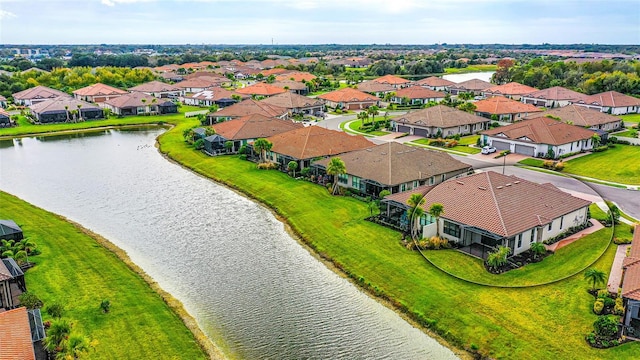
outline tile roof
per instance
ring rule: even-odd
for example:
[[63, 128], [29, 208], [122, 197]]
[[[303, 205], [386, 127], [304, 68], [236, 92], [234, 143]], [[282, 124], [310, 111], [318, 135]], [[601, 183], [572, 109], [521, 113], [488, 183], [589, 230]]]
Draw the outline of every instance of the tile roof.
[[192, 79], [204, 77], [205, 78], [212, 78], [209, 80], [214, 81], [220, 83], [231, 82], [228, 78], [221, 76], [217, 73], [213, 71], [199, 71], [183, 76], [187, 79]]
[[484, 89], [484, 92], [487, 93], [501, 95], [524, 95], [532, 93], [538, 91], [538, 89], [525, 85], [515, 82], [511, 82], [506, 84], [494, 86]]
[[622, 297], [640, 301], [640, 224], [635, 226], [634, 234], [629, 255], [623, 260], [624, 275], [622, 283]]
[[[389, 142], [375, 147], [349, 152], [339, 156], [345, 162], [347, 173], [365, 179], [373, 180], [381, 184], [391, 186], [416, 180], [422, 180], [442, 174], [471, 168], [471, 166], [456, 160], [448, 154], [442, 152], [404, 145], [396, 142]], [[322, 159], [315, 163], [327, 167], [329, 159]]]
[[364, 92], [371, 93], [388, 92], [395, 91], [396, 88], [389, 84], [384, 83], [380, 83], [372, 81], [365, 81], [357, 85], [357, 89]]
[[581, 100], [574, 102], [580, 104], [594, 105], [608, 107], [621, 107], [640, 106], [640, 99], [614, 91], [605, 92], [588, 96]]
[[[105, 101], [105, 104], [118, 108], [139, 107], [148, 106], [153, 104], [153, 100], [156, 99], [156, 105], [167, 102], [164, 100], [158, 99], [154, 97], [143, 92], [136, 92], [138, 91], [124, 95]], [[145, 102], [142, 101], [144, 98]]]
[[355, 136], [339, 131], [326, 129], [319, 126], [310, 126], [291, 131], [267, 138], [273, 145], [271, 151], [292, 157], [296, 159], [308, 159], [320, 157], [336, 155], [351, 151], [368, 148], [376, 145], [362, 136]]
[[291, 80], [293, 77], [293, 81], [302, 82], [303, 80], [306, 81], [310, 81], [317, 78], [316, 76], [310, 73], [306, 72], [302, 72], [294, 71], [295, 72], [291, 72], [278, 75], [275, 76], [276, 81], [280, 81]]
[[[491, 171], [471, 175], [458, 179], [450, 179], [430, 189], [423, 187], [416, 188], [413, 192], [426, 191], [424, 208], [427, 212], [432, 203], [440, 203], [444, 205], [443, 218], [479, 228], [504, 237], [513, 236], [533, 227], [546, 225], [552, 220], [582, 208], [589, 206], [590, 202], [573, 196], [560, 190], [551, 184], [542, 185], [513, 176], [507, 176]], [[399, 198], [399, 194], [393, 194], [385, 198], [406, 204], [407, 195]], [[566, 219], [566, 224], [570, 224], [576, 219]], [[577, 219], [581, 222], [585, 219]]]
[[539, 117], [534, 119], [525, 120], [512, 124], [488, 130], [481, 132], [485, 135], [515, 140], [521, 140], [539, 144], [561, 145], [582, 140], [586, 140], [591, 138], [595, 132], [579, 126], [571, 125], [546, 117]]
[[234, 92], [228, 90], [221, 87], [210, 87], [210, 89], [199, 92], [194, 93], [189, 96], [185, 96], [185, 98], [190, 98], [204, 100], [211, 100], [215, 101], [223, 99], [232, 99], [232, 95], [237, 95], [242, 97], [240, 98], [246, 99], [250, 97], [243, 94], [238, 94]]
[[298, 108], [303, 108], [310, 107], [321, 106], [325, 103], [321, 100], [316, 98], [312, 98], [289, 92], [284, 93], [280, 94], [261, 100], [262, 102], [281, 107], [289, 109]]
[[488, 99], [481, 100], [473, 103], [476, 107], [476, 112], [501, 115], [499, 114], [534, 113], [538, 113], [543, 111], [535, 106], [530, 104], [526, 104], [522, 102], [513, 100], [502, 96], [495, 96]]
[[568, 100], [577, 101], [586, 97], [587, 95], [559, 86], [553, 87], [533, 92], [525, 95], [526, 97], [531, 98], [549, 100]]
[[173, 85], [181, 89], [192, 88], [207, 88], [215, 86], [219, 86], [221, 84], [226, 81], [219, 81], [220, 78], [216, 78], [208, 76], [201, 76], [203, 77], [198, 77], [184, 80]]
[[457, 83], [442, 78], [440, 77], [432, 76], [420, 80], [413, 83], [416, 85], [422, 86], [441, 87], [448, 87], [452, 85], [455, 85]]
[[564, 107], [554, 109], [546, 111], [541, 114], [535, 114], [528, 117], [531, 118], [549, 115], [560, 118], [565, 123], [571, 122], [574, 125], [578, 126], [589, 127], [621, 121], [621, 118], [601, 112], [601, 111], [582, 106], [573, 105], [569, 105]]
[[385, 84], [397, 85], [404, 84], [412, 82], [411, 81], [394, 75], [388, 74], [377, 78], [370, 81], [372, 81]]
[[488, 121], [488, 119], [453, 108], [442, 105], [439, 105], [411, 112], [391, 119], [397, 123], [418, 125], [418, 126], [446, 128], [463, 125], [467, 125], [486, 122]]
[[63, 96], [66, 97], [70, 97], [70, 95], [61, 91], [43, 86], [40, 85], [35, 87], [18, 92], [13, 94], [13, 98], [17, 100], [43, 99], [49, 99]]
[[248, 99], [224, 108], [214, 113], [210, 113], [209, 116], [220, 117], [239, 117], [254, 114], [259, 114], [270, 117], [279, 117], [289, 112], [284, 108], [259, 101], [251, 99]]
[[266, 78], [267, 77], [271, 75], [275, 75], [287, 73], [291, 72], [291, 70], [289, 70], [282, 68], [274, 68], [272, 69], [264, 70], [259, 73], [263, 74]]
[[110, 95], [120, 95], [128, 93], [127, 91], [123, 90], [105, 84], [99, 83], [95, 83], [97, 84], [90, 85], [86, 87], [73, 91], [74, 94], [81, 96], [89, 96]]
[[235, 119], [212, 125], [216, 133], [228, 140], [237, 140], [250, 139], [265, 138], [285, 132], [304, 127], [301, 123], [297, 123], [289, 120], [284, 120], [272, 117], [268, 117], [260, 114], [252, 114]]
[[463, 82], [451, 85], [450, 88], [455, 89], [462, 89], [470, 91], [480, 91], [488, 88], [494, 85], [490, 83], [479, 79], [472, 79]]
[[77, 110], [79, 105], [81, 106], [81, 110], [101, 110], [99, 107], [91, 103], [73, 98], [69, 97], [59, 97], [40, 102], [33, 105], [29, 106], [32, 112], [37, 113], [53, 112], [68, 111]]
[[301, 90], [303, 91], [308, 89], [307, 85], [301, 82], [288, 80], [284, 80], [282, 81], [276, 81], [271, 84], [274, 86], [279, 87], [284, 89], [295, 90]]
[[342, 102], [346, 103], [353, 102], [366, 102], [364, 101], [373, 102], [382, 100], [377, 97], [355, 89], [346, 87], [348, 88], [345, 88], [326, 93], [318, 96], [318, 98], [329, 101], [336, 102]]
[[5, 109], [1, 108], [0, 109], [0, 116], [5, 117], [10, 117], [10, 115]]
[[127, 89], [131, 91], [148, 92], [165, 92], [180, 91], [181, 89], [174, 85], [168, 84], [158, 81], [152, 81], [150, 82], [144, 83], [134, 87]]
[[35, 360], [35, 354], [32, 342], [31, 331], [27, 310], [25, 307], [15, 309], [0, 313], [0, 359], [7, 360]]
[[237, 93], [251, 95], [270, 96], [286, 92], [288, 91], [284, 89], [267, 83], [258, 83], [242, 88], [236, 90]]
[[396, 97], [401, 98], [406, 97], [410, 99], [421, 99], [436, 98], [440, 98], [444, 99], [446, 94], [442, 92], [429, 89], [421, 86], [414, 85], [404, 88], [396, 90]]

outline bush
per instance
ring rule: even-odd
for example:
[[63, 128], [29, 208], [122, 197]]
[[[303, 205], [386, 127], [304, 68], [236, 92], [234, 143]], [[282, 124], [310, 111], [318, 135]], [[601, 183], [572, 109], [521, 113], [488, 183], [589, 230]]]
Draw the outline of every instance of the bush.
[[597, 294], [597, 298], [610, 298], [611, 296], [608, 290], [598, 290]]
[[29, 309], [34, 309], [42, 307], [43, 303], [35, 294], [27, 291], [23, 293], [18, 297], [21, 305], [25, 306]]
[[311, 169], [308, 167], [304, 167], [306, 168], [301, 169], [300, 174], [304, 177], [308, 177], [310, 173]]
[[549, 169], [553, 169], [555, 166], [555, 162], [552, 160], [545, 160], [543, 163], [543, 168]]
[[619, 297], [615, 300], [614, 313], [616, 315], [622, 315], [624, 314], [624, 310], [623, 301], [621, 297]]
[[238, 157], [242, 160], [247, 160], [247, 155], [245, 154], [243, 154]]
[[557, 162], [555, 165], [554, 169], [557, 171], [561, 171], [563, 170], [565, 166], [563, 162]]
[[430, 140], [428, 144], [431, 146], [441, 147], [445, 146], [446, 142], [445, 140], [441, 138], [437, 138], [437, 139]]
[[100, 305], [100, 309], [101, 309], [103, 313], [107, 313], [110, 311], [110, 307], [111, 305], [109, 300], [107, 299], [105, 299], [101, 301]]
[[624, 238], [614, 237], [613, 239], [613, 243], [617, 245], [625, 244], [629, 244], [633, 241], [632, 240], [631, 238]]
[[197, 150], [202, 150], [204, 147], [204, 141], [203, 139], [199, 139], [194, 142], [194, 148]]
[[609, 147], [605, 145], [606, 146], [600, 146], [595, 148], [594, 147], [592, 151], [595, 152], [602, 152], [608, 149]]
[[257, 164], [257, 169], [267, 170], [271, 170], [279, 168], [277, 163], [269, 162], [266, 162]]
[[458, 145], [458, 141], [454, 140], [450, 140], [452, 141], [448, 141], [445, 143], [445, 147], [447, 148], [451, 148], [454, 147]]
[[60, 304], [56, 303], [46, 306], [46, 310], [47, 314], [54, 318], [61, 318], [64, 311], [64, 306]]
[[598, 299], [594, 302], [593, 309], [594, 313], [599, 315], [603, 313], [602, 312], [604, 308], [604, 303], [603, 299]]
[[617, 334], [618, 328], [617, 326], [618, 322], [615, 317], [609, 316], [601, 316], [593, 323], [595, 334], [602, 337], [611, 338], [615, 337]]

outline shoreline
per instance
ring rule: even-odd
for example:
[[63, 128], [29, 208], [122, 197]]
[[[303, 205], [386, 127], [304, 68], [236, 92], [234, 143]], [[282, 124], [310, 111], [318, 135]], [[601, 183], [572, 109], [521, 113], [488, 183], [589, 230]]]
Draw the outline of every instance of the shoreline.
[[114, 125], [110, 125], [80, 129], [59, 130], [55, 131], [46, 132], [38, 133], [31, 133], [15, 135], [0, 135], [0, 141], [24, 138], [27, 137], [36, 137], [55, 136], [80, 133], [97, 132], [108, 130], [117, 129], [137, 128], [146, 127], [161, 127], [170, 128], [169, 123], [161, 124], [150, 122], [152, 123], [132, 124]]

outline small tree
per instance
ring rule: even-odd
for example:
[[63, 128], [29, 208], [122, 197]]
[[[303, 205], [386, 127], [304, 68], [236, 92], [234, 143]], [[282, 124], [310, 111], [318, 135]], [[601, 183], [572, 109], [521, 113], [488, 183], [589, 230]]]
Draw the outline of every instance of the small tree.
[[58, 318], [57, 319], [61, 318], [64, 312], [64, 307], [62, 304], [56, 303], [50, 304], [52, 305], [47, 306], [45, 310], [47, 314], [54, 318]]
[[270, 150], [271, 150], [273, 144], [267, 140], [263, 138], [260, 138], [255, 141], [253, 145], [254, 149], [259, 152], [260, 156], [260, 163], [262, 163], [266, 162], [266, 152]]
[[101, 309], [103, 313], [108, 313], [110, 310], [111, 305], [109, 300], [107, 299], [103, 299], [100, 304], [100, 309]]
[[371, 216], [375, 215], [373, 214], [379, 212], [379, 205], [378, 201], [375, 200], [370, 197], [368, 197], [367, 200], [368, 207], [370, 211], [370, 216]]
[[407, 204], [411, 207], [408, 211], [409, 222], [411, 234], [413, 239], [417, 240], [419, 235], [420, 221], [421, 218], [424, 213], [422, 206], [425, 202], [424, 196], [419, 193], [413, 193], [407, 201]]
[[379, 107], [375, 105], [368, 107], [367, 110], [367, 114], [371, 116], [372, 120], [372, 123], [375, 123], [375, 116], [379, 114]]
[[592, 290], [595, 291], [596, 289], [596, 285], [599, 283], [604, 283], [606, 280], [606, 275], [604, 272], [594, 268], [589, 268], [591, 269], [586, 270], [584, 274], [584, 278], [587, 280], [592, 283]]
[[327, 166], [326, 171], [328, 175], [333, 175], [334, 181], [332, 192], [333, 196], [337, 193], [338, 189], [338, 179], [339, 175], [346, 173], [346, 166], [344, 162], [338, 157], [333, 157], [329, 162]]
[[439, 220], [440, 216], [444, 213], [444, 208], [442, 204], [438, 203], [434, 203], [430, 206], [429, 211], [429, 215], [430, 215], [435, 218], [436, 222], [436, 234], [439, 238], [440, 237], [439, 226]]
[[489, 253], [486, 262], [489, 267], [495, 270], [502, 266], [506, 265], [507, 261], [507, 258], [511, 251], [509, 247], [501, 246], [494, 252]]
[[611, 316], [599, 316], [597, 320], [593, 323], [595, 334], [602, 337], [608, 338], [612, 338], [616, 336], [618, 331], [618, 325], [617, 327], [618, 322], [615, 317]]
[[43, 303], [39, 298], [38, 296], [33, 293], [26, 291], [28, 292], [24, 292], [17, 298], [19, 298], [20, 304], [28, 308], [29, 309], [34, 309], [42, 307]]
[[385, 189], [386, 190], [382, 190], [379, 194], [378, 197], [382, 199], [383, 198], [391, 194], [391, 192], [390, 191]]
[[292, 160], [287, 165], [288, 170], [291, 172], [292, 172], [294, 179], [295, 177], [295, 173], [298, 167], [298, 163], [297, 162]]
[[593, 147], [595, 148], [600, 146], [601, 142], [601, 137], [597, 134], [593, 134], [591, 138], [592, 139]]
[[224, 147], [227, 153], [231, 152], [233, 147], [234, 147], [234, 142], [232, 141], [227, 141], [224, 143]]
[[71, 325], [69, 321], [63, 319], [59, 319], [52, 322], [51, 326], [49, 328], [46, 333], [46, 337], [44, 341], [45, 348], [51, 352], [59, 352], [63, 351], [63, 343], [68, 337], [71, 331]]
[[538, 242], [535, 242], [530, 245], [530, 249], [532, 252], [534, 256], [534, 259], [536, 259], [540, 256], [546, 253], [546, 248], [543, 244]]
[[609, 205], [608, 203], [609, 208], [608, 215], [611, 220], [612, 218], [613, 224], [619, 224], [620, 215], [620, 211], [618, 207], [614, 204], [610, 203]]

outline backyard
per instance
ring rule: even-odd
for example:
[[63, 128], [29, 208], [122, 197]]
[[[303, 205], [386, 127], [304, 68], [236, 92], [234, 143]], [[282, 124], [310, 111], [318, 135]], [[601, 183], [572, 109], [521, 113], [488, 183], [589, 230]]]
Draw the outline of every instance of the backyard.
[[[452, 150], [468, 154], [477, 154], [481, 152], [481, 149], [479, 148], [468, 146], [471, 145], [475, 145], [480, 135], [472, 135], [470, 136], [461, 137], [458, 141], [458, 145], [448, 148], [441, 148], [444, 150]], [[431, 139], [424, 138], [422, 139], [415, 140], [411, 142], [422, 145], [428, 145]]]
[[632, 185], [640, 185], [640, 152], [640, 146], [622, 145], [618, 144], [614, 147], [602, 152], [597, 152], [565, 162], [564, 172], [593, 178], [603, 180]]
[[620, 118], [622, 118], [624, 122], [625, 126], [630, 127], [628, 126], [634, 125], [638, 125], [639, 122], [640, 124], [640, 114], [629, 114], [627, 115], [621, 115]]

